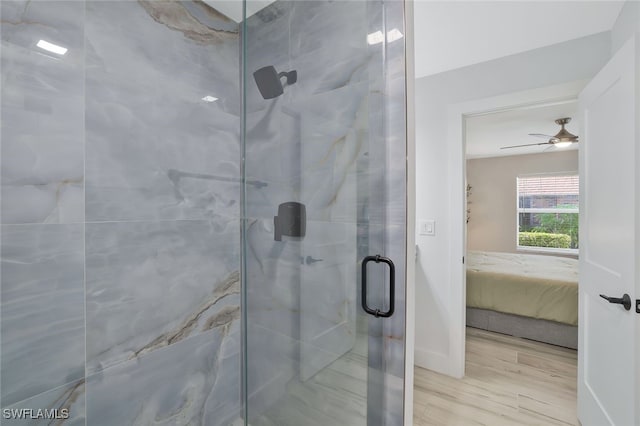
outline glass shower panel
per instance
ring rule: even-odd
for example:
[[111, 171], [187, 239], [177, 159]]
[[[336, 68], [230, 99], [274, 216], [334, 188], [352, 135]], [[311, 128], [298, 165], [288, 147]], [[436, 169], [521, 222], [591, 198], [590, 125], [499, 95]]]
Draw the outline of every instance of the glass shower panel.
[[[55, 1], [1, 0], [0, 209], [0, 408], [25, 415], [23, 410], [55, 410], [57, 425], [236, 425], [248, 421], [254, 425], [401, 425], [404, 336], [404, 224], [405, 186], [403, 2], [397, 1], [276, 1], [244, 19], [233, 11], [238, 2], [157, 0]], [[385, 319], [366, 314], [362, 308], [361, 261], [372, 254], [388, 257], [396, 263], [395, 314]], [[383, 310], [389, 309], [389, 267], [374, 261], [367, 268], [368, 305]], [[21, 420], [2, 418], [2, 424], [23, 424]]]
[[[245, 361], [246, 421], [252, 425], [354, 425], [401, 425], [403, 417], [405, 197], [406, 161], [404, 114], [404, 80], [403, 3], [398, 1], [277, 1], [246, 18], [243, 26], [244, 118], [244, 221]], [[378, 254], [395, 262], [395, 313], [389, 318], [367, 314], [362, 307], [362, 260]], [[374, 259], [367, 267], [367, 305], [382, 312], [390, 309], [390, 268]]]

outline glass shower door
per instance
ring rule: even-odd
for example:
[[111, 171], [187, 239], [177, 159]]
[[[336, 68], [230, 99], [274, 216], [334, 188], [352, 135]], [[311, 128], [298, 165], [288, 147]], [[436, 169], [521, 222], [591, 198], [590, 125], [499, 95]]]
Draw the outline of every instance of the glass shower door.
[[245, 18], [243, 26], [244, 121], [243, 284], [245, 422], [252, 425], [401, 425], [403, 421], [406, 153], [405, 137], [403, 3], [398, 1], [277, 1]]

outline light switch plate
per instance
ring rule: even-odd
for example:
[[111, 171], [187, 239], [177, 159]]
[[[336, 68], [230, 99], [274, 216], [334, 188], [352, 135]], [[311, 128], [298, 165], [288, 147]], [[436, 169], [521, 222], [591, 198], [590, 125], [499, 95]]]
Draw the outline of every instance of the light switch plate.
[[419, 231], [420, 235], [433, 236], [435, 235], [435, 220], [424, 220], [419, 222]]

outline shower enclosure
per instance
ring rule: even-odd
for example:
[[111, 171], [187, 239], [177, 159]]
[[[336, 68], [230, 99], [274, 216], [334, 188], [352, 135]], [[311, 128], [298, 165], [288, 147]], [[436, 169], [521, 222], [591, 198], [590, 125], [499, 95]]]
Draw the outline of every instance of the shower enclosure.
[[404, 6], [402, 0], [249, 2], [138, 0], [1, 1], [0, 252], [0, 420], [2, 424], [121, 425], [403, 425], [405, 351], [406, 141]]

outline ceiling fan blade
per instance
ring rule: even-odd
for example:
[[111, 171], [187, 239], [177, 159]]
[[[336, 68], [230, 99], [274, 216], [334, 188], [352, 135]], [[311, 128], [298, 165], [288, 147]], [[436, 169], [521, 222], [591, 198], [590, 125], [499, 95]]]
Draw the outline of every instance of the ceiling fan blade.
[[535, 133], [529, 133], [528, 135], [530, 136], [542, 138], [547, 139], [555, 139], [555, 136], [543, 134]]
[[541, 143], [529, 144], [510, 146], [502, 147], [499, 149], [506, 149], [523, 147], [532, 146], [549, 145], [553, 145], [553, 143], [549, 142], [545, 142]]

